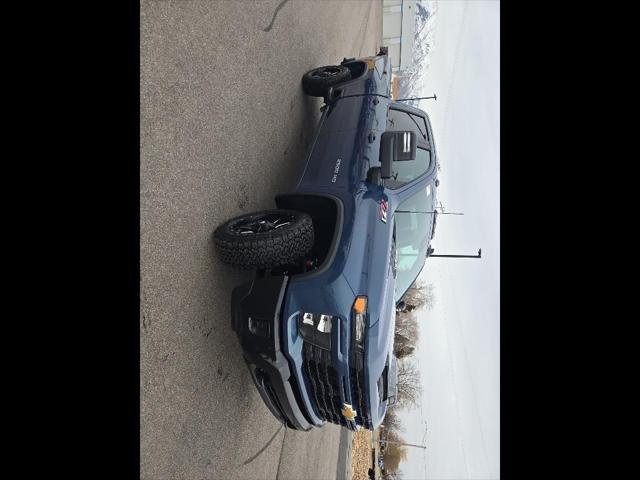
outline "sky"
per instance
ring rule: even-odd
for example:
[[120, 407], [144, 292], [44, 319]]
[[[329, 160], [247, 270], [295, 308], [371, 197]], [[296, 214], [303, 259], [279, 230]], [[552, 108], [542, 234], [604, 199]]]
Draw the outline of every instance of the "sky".
[[438, 197], [448, 212], [464, 212], [464, 216], [439, 215], [433, 246], [436, 254], [475, 254], [482, 247], [482, 259], [429, 258], [418, 280], [434, 284], [436, 301], [432, 310], [419, 311], [420, 337], [415, 358], [421, 370], [423, 389], [420, 409], [399, 413], [406, 428], [404, 438], [408, 443], [426, 443], [427, 450], [408, 447], [409, 457], [401, 465], [404, 479], [500, 479], [500, 290], [499, 221], [500, 181], [499, 168], [500, 154], [499, 1], [471, 0], [467, 1], [439, 0], [434, 18], [435, 40], [421, 96], [437, 94], [438, 100], [423, 100], [420, 106], [430, 117], [441, 167]]

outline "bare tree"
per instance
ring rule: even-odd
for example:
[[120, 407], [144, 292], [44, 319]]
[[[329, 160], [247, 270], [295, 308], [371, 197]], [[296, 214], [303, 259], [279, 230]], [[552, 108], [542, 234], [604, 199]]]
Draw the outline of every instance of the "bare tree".
[[419, 404], [420, 396], [422, 389], [420, 379], [420, 373], [415, 362], [407, 358], [398, 361], [397, 380], [397, 406], [400, 408], [417, 407]]
[[414, 312], [397, 312], [394, 336], [394, 352], [397, 358], [404, 358], [413, 354], [416, 347], [419, 336], [419, 326], [416, 313]]
[[390, 432], [397, 435], [405, 430], [402, 425], [399, 417], [396, 412], [397, 412], [395, 405], [388, 408], [383, 421], [384, 429], [385, 435]]
[[413, 355], [414, 351], [415, 351], [415, 347], [410, 344], [410, 340], [404, 338], [398, 339], [396, 336], [396, 341], [394, 349], [394, 353], [398, 359], [406, 358], [407, 357]]
[[433, 284], [416, 284], [414, 283], [403, 297], [404, 306], [396, 312], [396, 320], [394, 336], [394, 352], [397, 358], [405, 358], [413, 355], [416, 347], [419, 336], [419, 323], [416, 309], [424, 305], [430, 310], [435, 303], [434, 288]]
[[417, 312], [396, 312], [395, 329], [395, 333], [409, 339], [415, 340], [416, 342], [419, 336], [419, 324], [417, 316]]
[[432, 309], [435, 303], [434, 284], [424, 284], [415, 282], [407, 291], [403, 297], [403, 301], [406, 303], [405, 309], [409, 309], [413, 310], [422, 306], [425, 306], [428, 310]]
[[400, 333], [396, 332], [394, 339], [394, 352], [395, 356], [399, 359], [412, 355], [415, 350], [416, 342], [416, 337], [408, 337]]
[[[382, 457], [385, 465], [385, 473], [387, 474], [400, 473], [399, 466], [401, 461], [406, 460], [408, 452], [406, 446], [401, 445], [395, 444], [388, 444]], [[405, 443], [405, 441], [399, 434], [392, 432], [387, 432], [386, 439], [394, 442]]]
[[382, 479], [385, 480], [400, 480], [401, 478], [400, 473], [401, 475], [401, 471], [400, 470], [396, 472], [391, 472], [387, 471], [382, 475]]

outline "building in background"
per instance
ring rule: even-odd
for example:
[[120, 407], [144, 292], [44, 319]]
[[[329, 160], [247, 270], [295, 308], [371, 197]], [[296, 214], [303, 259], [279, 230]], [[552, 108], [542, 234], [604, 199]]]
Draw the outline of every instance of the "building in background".
[[397, 74], [401, 75], [404, 71], [412, 67], [414, 35], [415, 33], [415, 22], [416, 0], [383, 0], [383, 45], [388, 46], [391, 60], [392, 71]]

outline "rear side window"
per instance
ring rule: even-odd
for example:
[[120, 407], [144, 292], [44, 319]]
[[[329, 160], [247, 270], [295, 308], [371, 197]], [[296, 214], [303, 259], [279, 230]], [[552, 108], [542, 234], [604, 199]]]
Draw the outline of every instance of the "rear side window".
[[423, 140], [428, 141], [428, 132], [425, 119], [419, 116], [410, 114], [410, 113], [390, 108], [388, 112], [387, 123], [387, 130], [408, 130], [415, 131], [418, 138], [422, 138]]
[[428, 170], [432, 160], [431, 152], [425, 148], [427, 139], [427, 128], [424, 118], [409, 113], [401, 110], [389, 109], [387, 121], [387, 130], [394, 131], [400, 130], [403, 131], [410, 130], [415, 132], [418, 138], [418, 146], [415, 160], [393, 162], [392, 167], [392, 178], [385, 181], [385, 186], [392, 189], [397, 189], [409, 183], [424, 174]]

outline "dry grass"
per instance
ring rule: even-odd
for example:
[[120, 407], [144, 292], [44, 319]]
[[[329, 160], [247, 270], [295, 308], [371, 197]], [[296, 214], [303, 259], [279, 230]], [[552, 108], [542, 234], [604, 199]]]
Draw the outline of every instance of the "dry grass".
[[363, 430], [354, 433], [352, 447], [352, 480], [368, 480], [368, 469], [372, 466], [371, 445], [371, 431], [367, 430]]

